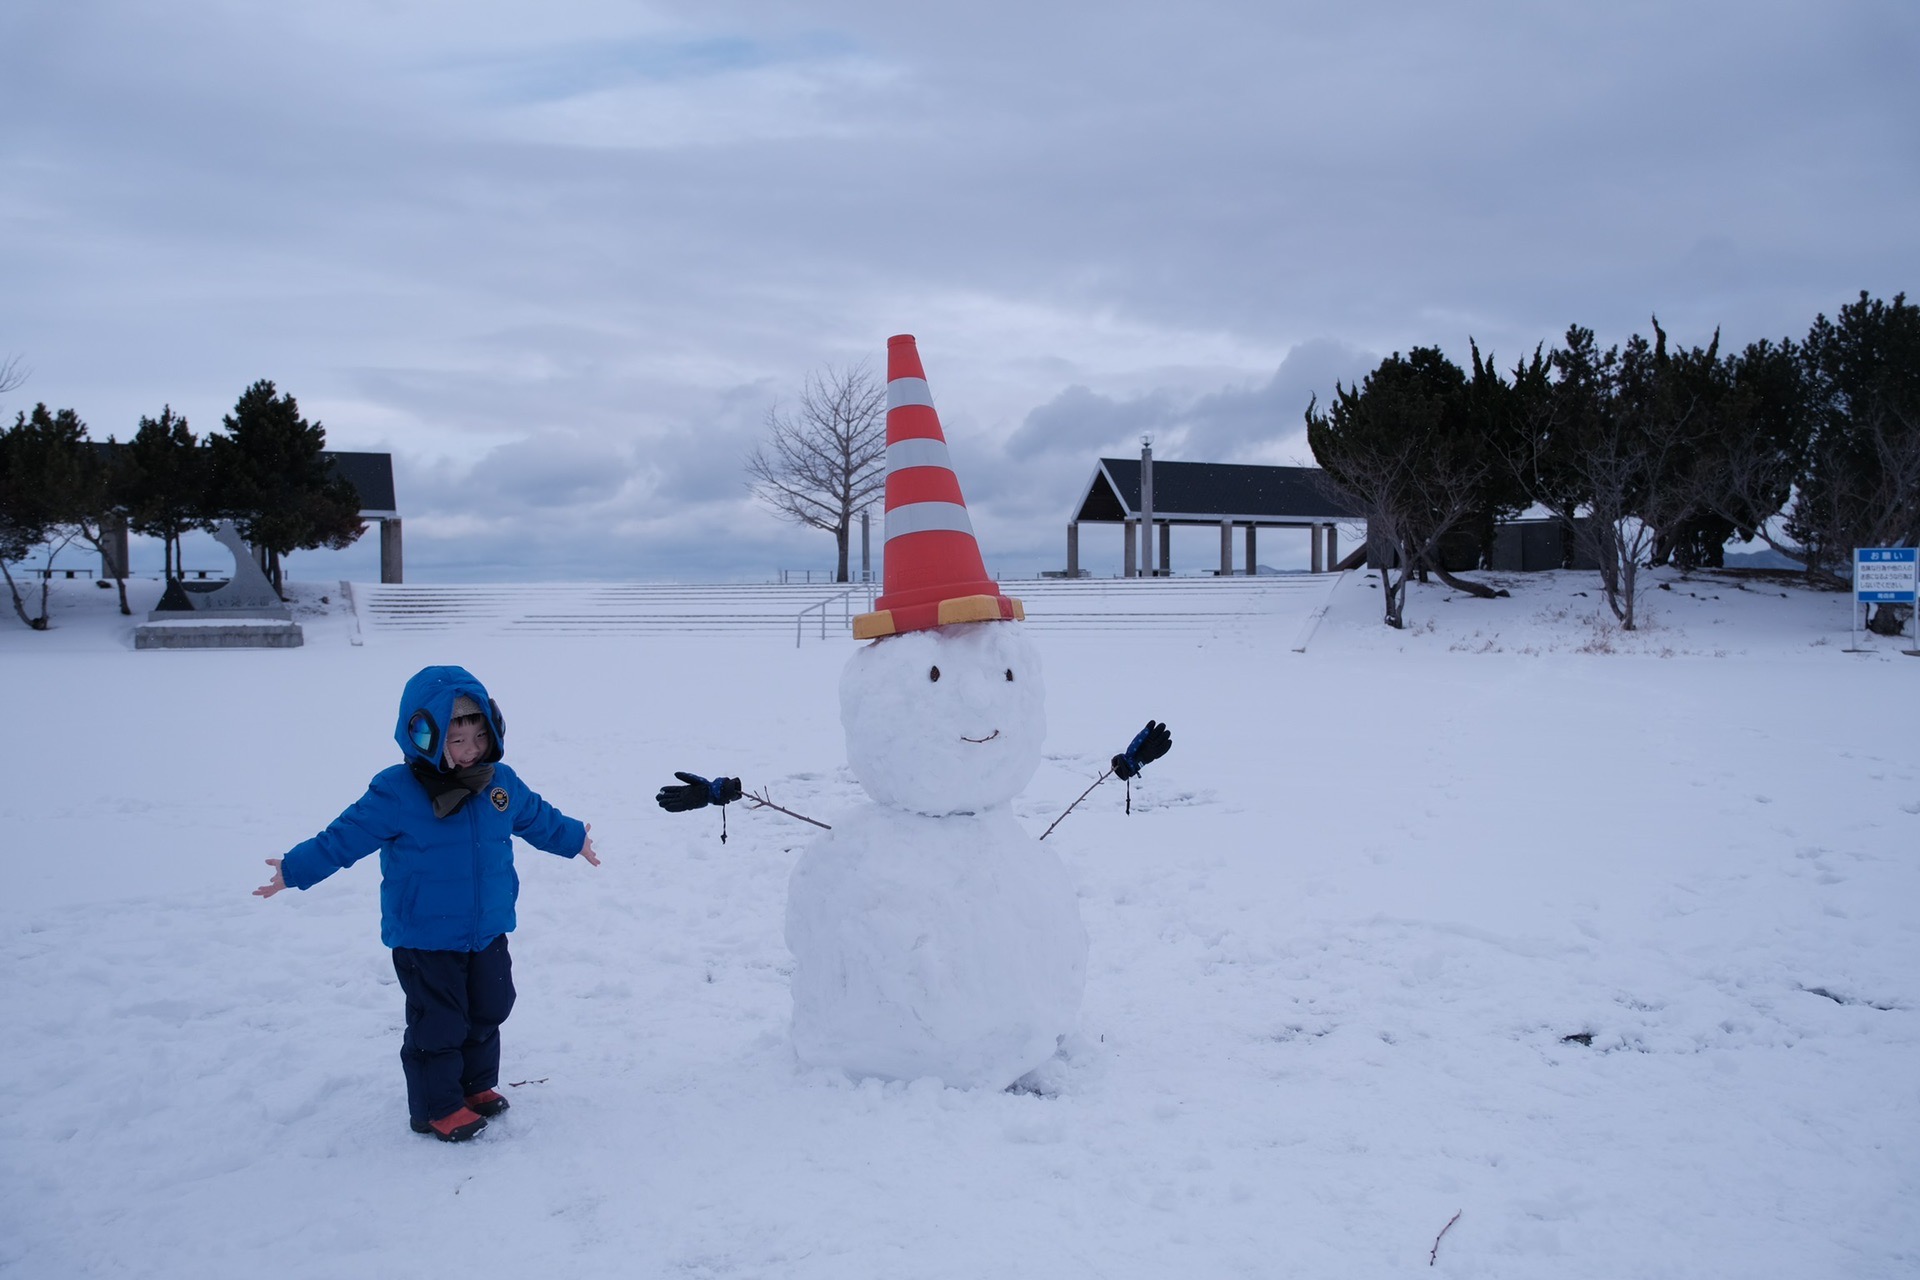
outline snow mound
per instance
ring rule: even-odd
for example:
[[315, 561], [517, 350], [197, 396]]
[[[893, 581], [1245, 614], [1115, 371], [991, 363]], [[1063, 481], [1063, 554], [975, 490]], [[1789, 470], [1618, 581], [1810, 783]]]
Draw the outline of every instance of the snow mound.
[[785, 938], [794, 957], [792, 1034], [796, 1054], [810, 1066], [838, 1067], [855, 1076], [900, 1080], [934, 1077], [953, 1087], [1004, 1087], [1047, 1060], [1076, 1021], [1084, 989], [1088, 942], [1069, 875], [1056, 856], [1028, 836], [1005, 809], [939, 818], [869, 805], [843, 820], [802, 855], [790, 879]]

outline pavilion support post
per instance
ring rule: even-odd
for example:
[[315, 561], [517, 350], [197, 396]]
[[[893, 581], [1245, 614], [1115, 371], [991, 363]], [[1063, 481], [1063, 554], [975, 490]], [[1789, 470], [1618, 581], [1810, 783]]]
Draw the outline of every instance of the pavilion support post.
[[1250, 522], [1246, 527], [1245, 535], [1246, 547], [1246, 572], [1250, 577], [1258, 574], [1257, 555], [1257, 525]]
[[1154, 524], [1153, 514], [1154, 506], [1153, 461], [1150, 437], [1143, 437], [1140, 472], [1140, 497], [1139, 546], [1140, 568], [1142, 576], [1152, 576], [1154, 557], [1151, 541]]
[[1079, 522], [1073, 521], [1067, 526], [1066, 561], [1066, 573], [1069, 578], [1077, 578], [1079, 574]]
[[1170, 547], [1171, 523], [1163, 521], [1158, 524], [1158, 566], [1156, 572], [1158, 576], [1171, 576]]
[[100, 576], [104, 579], [115, 579], [129, 576], [130, 552], [129, 528], [125, 515], [110, 515], [103, 521]]
[[1138, 575], [1136, 555], [1137, 541], [1135, 535], [1136, 521], [1127, 520], [1123, 522], [1123, 577], [1132, 578]]
[[1326, 527], [1326, 554], [1328, 571], [1332, 571], [1339, 563], [1337, 532], [1337, 526], [1329, 523]]
[[1311, 550], [1310, 560], [1312, 573], [1317, 574], [1324, 572], [1323, 556], [1322, 531], [1322, 526], [1315, 524], [1309, 527]]
[[403, 582], [402, 521], [398, 518], [385, 518], [380, 521], [380, 582], [397, 584]]
[[1220, 560], [1219, 575], [1225, 577], [1233, 575], [1233, 521], [1227, 520], [1220, 523]]

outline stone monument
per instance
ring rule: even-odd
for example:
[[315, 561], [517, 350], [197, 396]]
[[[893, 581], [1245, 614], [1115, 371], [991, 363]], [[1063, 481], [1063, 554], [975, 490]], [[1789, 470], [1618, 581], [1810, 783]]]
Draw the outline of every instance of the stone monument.
[[221, 521], [212, 534], [235, 557], [232, 578], [208, 590], [196, 590], [179, 581], [171, 582], [159, 605], [149, 613], [147, 623], [135, 629], [135, 648], [289, 648], [303, 645], [303, 633], [261, 569], [232, 521]]

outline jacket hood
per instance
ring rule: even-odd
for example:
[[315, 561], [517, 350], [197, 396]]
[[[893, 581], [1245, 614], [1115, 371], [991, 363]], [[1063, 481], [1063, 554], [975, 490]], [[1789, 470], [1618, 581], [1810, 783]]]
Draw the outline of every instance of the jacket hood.
[[400, 702], [395, 738], [408, 762], [420, 761], [436, 769], [441, 768], [446, 731], [452, 719], [453, 704], [463, 694], [485, 710], [493, 745], [481, 763], [499, 762], [504, 752], [504, 717], [481, 683], [471, 673], [458, 666], [432, 666], [419, 671], [406, 684]]

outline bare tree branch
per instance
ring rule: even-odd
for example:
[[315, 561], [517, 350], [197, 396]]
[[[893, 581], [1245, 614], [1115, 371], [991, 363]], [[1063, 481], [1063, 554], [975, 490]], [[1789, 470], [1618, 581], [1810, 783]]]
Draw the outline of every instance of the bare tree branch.
[[746, 796], [751, 808], [769, 808], [793, 818], [828, 830], [832, 829], [830, 825], [787, 808], [772, 801], [769, 797], [767, 788], [763, 788], [760, 792], [749, 792]]
[[1055, 819], [1041, 835], [1038, 839], [1043, 840], [1098, 786], [1113, 774], [1109, 768], [1101, 772], [1085, 791], [1059, 815]]
[[853, 520], [885, 490], [885, 389], [864, 365], [810, 374], [797, 409], [773, 408], [767, 418], [768, 439], [745, 460], [754, 495], [785, 520], [835, 534], [838, 558], [837, 581], [848, 581], [848, 539]]
[[1442, 1228], [1436, 1237], [1430, 1253], [1429, 1265], [1433, 1266], [1437, 1261], [1437, 1254], [1440, 1242], [1449, 1229], [1460, 1219], [1463, 1211], [1457, 1211]]
[[[1883, 401], [1866, 412], [1853, 444], [1872, 459], [1872, 465], [1861, 465], [1830, 456], [1815, 459], [1825, 481], [1810, 500], [1804, 490], [1792, 516], [1815, 554], [1808, 564], [1810, 574], [1838, 587], [1849, 582], [1852, 547], [1914, 546], [1920, 539], [1920, 420]], [[1838, 454], [1840, 449], [1828, 443], [1828, 454]]]
[[32, 372], [30, 368], [22, 364], [22, 357], [16, 354], [0, 359], [0, 395], [13, 390], [24, 384]]

